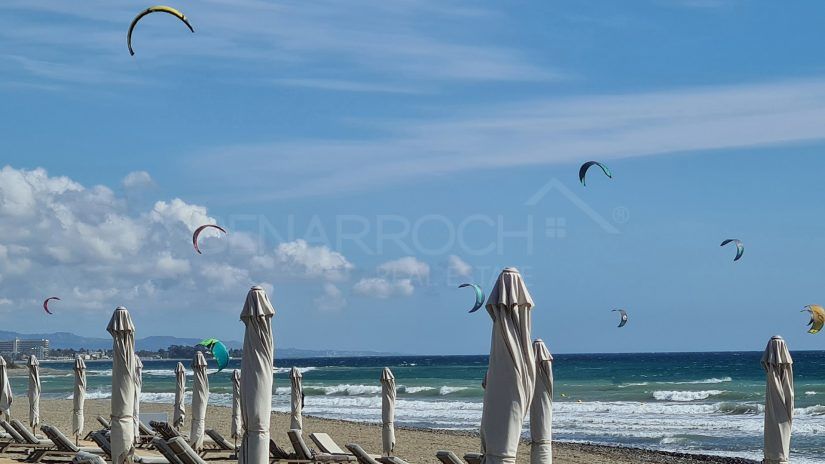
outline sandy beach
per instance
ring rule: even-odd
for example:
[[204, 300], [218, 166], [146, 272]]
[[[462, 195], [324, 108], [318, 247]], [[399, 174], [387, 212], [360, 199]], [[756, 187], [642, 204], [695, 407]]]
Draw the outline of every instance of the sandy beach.
[[[742, 459], [666, 453], [619, 447], [612, 447], [586, 444], [554, 443], [554, 462], [558, 464], [691, 464], [706, 463], [749, 464], [755, 461]], [[479, 445], [478, 437], [469, 433], [405, 429], [396, 430], [397, 443], [396, 454], [410, 463], [438, 463], [434, 453], [439, 450], [451, 450], [460, 456], [467, 452], [477, 452]], [[307, 435], [312, 432], [327, 432], [342, 446], [347, 443], [358, 443], [370, 453], [379, 453], [381, 448], [380, 425], [304, 417], [304, 430]], [[71, 400], [41, 400], [42, 423], [55, 425], [68, 434], [71, 426]], [[210, 406], [207, 415], [207, 426], [229, 437], [230, 412], [228, 408]], [[285, 449], [291, 449], [286, 434], [289, 424], [288, 414], [273, 413], [271, 424], [272, 437]], [[98, 427], [95, 417], [99, 415], [108, 416], [109, 400], [86, 400], [85, 414], [87, 431]], [[18, 397], [12, 407], [13, 417], [27, 418], [27, 402], [25, 397]], [[165, 412], [171, 414], [171, 405], [142, 403], [141, 412]], [[518, 464], [529, 464], [529, 444], [523, 443], [519, 447]], [[9, 464], [17, 462], [7, 455], [0, 455], [0, 464]], [[188, 422], [184, 430], [188, 429]]]

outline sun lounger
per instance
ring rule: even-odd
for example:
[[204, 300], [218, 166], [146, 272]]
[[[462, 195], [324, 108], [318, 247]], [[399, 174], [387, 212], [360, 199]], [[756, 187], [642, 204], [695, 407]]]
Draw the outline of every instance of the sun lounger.
[[367, 453], [361, 446], [357, 444], [352, 443], [346, 445], [347, 449], [355, 456], [359, 464], [380, 464], [379, 461], [372, 456]]
[[162, 438], [156, 437], [151, 442], [152, 446], [164, 456], [170, 464], [183, 464], [182, 462], [174, 452]]
[[232, 453], [233, 457], [237, 451], [237, 447], [232, 443], [231, 443], [217, 431], [213, 429], [206, 429], [205, 434], [215, 443], [216, 447], [216, 451], [226, 451]]
[[439, 450], [436, 454], [437, 459], [443, 464], [465, 464], [461, 460], [456, 454], [451, 451]]
[[346, 445], [347, 449], [357, 458], [359, 464], [409, 464], [402, 459], [395, 456], [389, 456], [377, 457], [368, 453], [358, 444], [351, 443]]
[[327, 433], [311, 433], [310, 438], [321, 451], [326, 454], [349, 455], [353, 453], [343, 450]]
[[52, 442], [46, 439], [42, 439], [36, 436], [25, 426], [17, 419], [12, 419], [9, 423], [19, 434], [24, 440], [26, 444], [35, 445], [44, 445], [53, 446]]
[[24, 438], [7, 422], [3, 420], [0, 420], [0, 425], [8, 438], [1, 443], [0, 444], [0, 453], [4, 453], [12, 450], [16, 448], [19, 450], [19, 446], [25, 444]]
[[111, 428], [111, 422], [103, 417], [104, 416], [97, 415], [96, 419], [103, 428], [105, 430], [110, 430]]
[[162, 438], [168, 442], [170, 440], [174, 438], [183, 437], [180, 432], [172, 427], [166, 422], [151, 421], [150, 424], [151, 428]]
[[484, 455], [477, 453], [468, 453], [464, 455], [464, 460], [469, 464], [481, 464], [482, 459]]
[[139, 421], [138, 423], [140, 439], [140, 445], [147, 446], [151, 446], [152, 439], [156, 437], [156, 433], [148, 427], [142, 422]]
[[317, 453], [310, 449], [305, 442], [299, 429], [290, 429], [287, 433], [296, 455], [298, 459], [314, 461], [315, 462], [336, 462], [340, 463], [357, 461], [354, 455], [346, 454]]
[[168, 446], [175, 454], [183, 464], [207, 464], [182, 437], [177, 437], [167, 441]]
[[[112, 460], [111, 455], [111, 443], [104, 433], [101, 431], [96, 431], [91, 434], [91, 439], [103, 452], [110, 462]], [[168, 458], [157, 456], [143, 456], [135, 454], [133, 462], [143, 464], [171, 464]], [[172, 462], [172, 464], [181, 464], [177, 462]]]
[[83, 452], [94, 454], [103, 454], [102, 449], [95, 447], [78, 447], [73, 443], [60, 431], [55, 427], [45, 425], [40, 428], [55, 446], [53, 448], [34, 450], [29, 456], [26, 462], [40, 462], [44, 457], [55, 458], [61, 458], [68, 461], [78, 453]]
[[95, 454], [83, 452], [79, 452], [72, 458], [72, 464], [106, 464], [106, 461], [100, 456]]

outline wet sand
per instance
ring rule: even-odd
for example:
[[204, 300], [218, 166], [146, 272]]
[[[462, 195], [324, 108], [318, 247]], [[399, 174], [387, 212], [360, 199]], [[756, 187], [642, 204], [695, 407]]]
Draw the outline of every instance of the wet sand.
[[[659, 452], [620, 447], [566, 443], [554, 443], [554, 464], [701, 464], [711, 463], [730, 464], [755, 464], [751, 460]], [[437, 431], [397, 428], [396, 433], [396, 455], [412, 464], [426, 463], [438, 464], [435, 454], [437, 450], [451, 450], [460, 456], [468, 452], [478, 452], [479, 440], [476, 434], [463, 432]], [[380, 425], [304, 417], [304, 433], [309, 443], [308, 434], [312, 432], [326, 432], [342, 447], [348, 443], [358, 443], [368, 452], [378, 454], [381, 450], [381, 430]], [[41, 400], [41, 423], [56, 426], [68, 436], [71, 430], [71, 415], [72, 403], [68, 400]], [[215, 429], [228, 438], [230, 425], [230, 409], [223, 407], [209, 407], [207, 415], [207, 428]], [[100, 428], [95, 418], [99, 414], [109, 418], [109, 400], [87, 400], [85, 411], [86, 431]], [[291, 450], [286, 433], [289, 427], [289, 418], [287, 414], [273, 413], [271, 424], [272, 436], [283, 449]], [[12, 416], [27, 422], [28, 405], [26, 396], [17, 396], [12, 407]], [[172, 414], [172, 405], [141, 403], [141, 412], [158, 412]], [[519, 446], [518, 464], [529, 464], [529, 444], [523, 443]], [[0, 455], [0, 464], [18, 463], [8, 455]], [[188, 431], [188, 417], [184, 431]], [[141, 454], [150, 454], [144, 450]]]

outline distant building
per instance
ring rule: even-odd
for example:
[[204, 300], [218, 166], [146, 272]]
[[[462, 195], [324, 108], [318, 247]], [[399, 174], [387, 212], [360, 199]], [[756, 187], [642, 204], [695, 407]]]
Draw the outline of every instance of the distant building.
[[8, 341], [0, 341], [0, 355], [4, 355], [13, 359], [17, 359], [24, 356], [29, 356], [33, 354], [39, 358], [46, 359], [49, 353], [49, 339], [31, 340], [15, 338], [14, 340]]

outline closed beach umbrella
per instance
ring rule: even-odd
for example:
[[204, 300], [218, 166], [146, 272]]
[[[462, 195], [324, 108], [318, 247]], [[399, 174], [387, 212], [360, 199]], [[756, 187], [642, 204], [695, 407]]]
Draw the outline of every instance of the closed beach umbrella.
[[537, 339], [533, 344], [533, 350], [535, 355], [536, 371], [535, 389], [530, 408], [531, 455], [530, 464], [552, 464], [552, 447], [551, 442], [553, 391], [552, 357], [541, 339]]
[[235, 369], [232, 376], [233, 394], [232, 414], [231, 425], [231, 437], [236, 440], [242, 436], [243, 428], [241, 414], [241, 376], [239, 370]]
[[173, 426], [178, 429], [183, 425], [185, 417], [185, 406], [184, 402], [185, 398], [186, 371], [182, 363], [178, 362], [175, 370], [176, 378], [176, 386], [174, 407], [173, 416]]
[[40, 418], [39, 403], [41, 391], [41, 385], [39, 371], [39, 362], [35, 356], [31, 355], [28, 360], [27, 366], [28, 368], [28, 388], [29, 410], [29, 425], [34, 430], [40, 423]]
[[81, 355], [77, 355], [75, 360], [74, 371], [75, 379], [73, 397], [73, 410], [72, 421], [73, 435], [77, 438], [84, 432], [84, 407], [87, 383], [86, 380], [86, 365]]
[[396, 396], [396, 384], [394, 376], [389, 368], [385, 367], [382, 372], [381, 380], [382, 388], [382, 431], [383, 453], [386, 457], [392, 455], [396, 443], [394, 429], [395, 404]]
[[762, 357], [761, 362], [767, 376], [764, 430], [764, 464], [774, 464], [787, 463], [791, 460], [789, 455], [794, 402], [793, 362], [785, 341], [779, 336], [773, 336], [769, 342]]
[[206, 370], [207, 364], [205, 357], [201, 351], [196, 351], [192, 364], [194, 380], [193, 384], [192, 405], [192, 416], [190, 438], [190, 443], [193, 449], [198, 452], [203, 449], [203, 442], [205, 430], [205, 419], [209, 394], [209, 383]]
[[7, 365], [5, 359], [0, 355], [0, 417], [1, 417], [7, 420], [10, 418], [10, 411], [13, 401], [13, 396], [7, 370]]
[[528, 410], [534, 390], [535, 376], [535, 362], [531, 342], [531, 313], [533, 301], [517, 269], [505, 268], [499, 276], [486, 304], [486, 308], [493, 322], [491, 346], [483, 404], [480, 434], [484, 464], [514, 463], [523, 422]]
[[290, 428], [301, 430], [302, 428], [302, 411], [303, 403], [302, 380], [302, 374], [296, 367], [292, 367], [290, 372], [291, 392], [291, 407]]
[[244, 431], [241, 448], [238, 459], [240, 464], [269, 464], [269, 447], [274, 355], [274, 344], [272, 334], [272, 321], [275, 311], [262, 287], [255, 286], [249, 291], [240, 317], [245, 326], [243, 353], [241, 368], [241, 407]]
[[134, 412], [133, 414], [134, 428], [136, 443], [140, 442], [139, 414], [140, 404], [140, 397], [142, 389], [142, 374], [143, 364], [139, 357], [135, 354], [135, 371], [134, 375], [135, 387]]
[[120, 305], [114, 312], [107, 328], [113, 339], [112, 382], [111, 411], [111, 430], [110, 435], [111, 453], [113, 464], [132, 463], [134, 458], [135, 444], [134, 422], [133, 417], [134, 412], [135, 386], [134, 376], [135, 370], [135, 328], [128, 310]]

